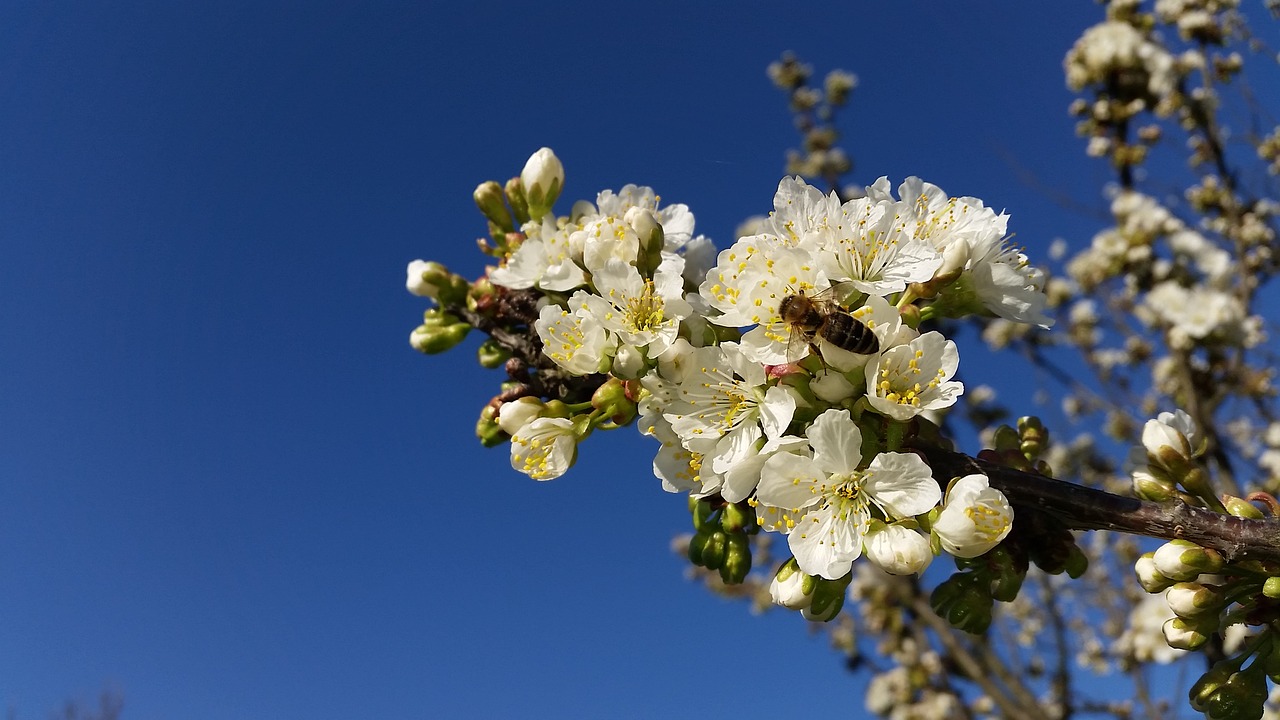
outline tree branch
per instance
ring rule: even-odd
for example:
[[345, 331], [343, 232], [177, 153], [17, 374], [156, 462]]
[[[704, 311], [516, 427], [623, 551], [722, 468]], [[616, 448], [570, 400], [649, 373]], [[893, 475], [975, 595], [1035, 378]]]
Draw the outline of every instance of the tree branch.
[[1016, 510], [1024, 508], [1050, 515], [1070, 529], [1081, 530], [1104, 529], [1164, 539], [1185, 539], [1218, 552], [1228, 561], [1248, 559], [1280, 562], [1280, 518], [1251, 520], [1218, 513], [1177, 502], [1157, 503], [1124, 497], [1032, 473], [1020, 471], [959, 453], [933, 448], [916, 448], [930, 464], [936, 478], [945, 483], [952, 478], [973, 473], [986, 474], [991, 485], [1004, 493]]

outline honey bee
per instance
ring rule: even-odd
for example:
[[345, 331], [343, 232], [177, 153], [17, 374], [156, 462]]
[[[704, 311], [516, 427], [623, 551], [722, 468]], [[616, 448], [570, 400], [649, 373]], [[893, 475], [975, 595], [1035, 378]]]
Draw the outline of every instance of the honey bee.
[[783, 297], [779, 304], [778, 313], [783, 322], [790, 328], [790, 340], [788, 350], [788, 359], [793, 361], [801, 358], [805, 345], [821, 358], [818, 342], [819, 338], [847, 352], [858, 354], [873, 354], [879, 351], [879, 340], [870, 328], [854, 317], [834, 300], [834, 294], [837, 288], [833, 287], [812, 296], [806, 296], [803, 291]]

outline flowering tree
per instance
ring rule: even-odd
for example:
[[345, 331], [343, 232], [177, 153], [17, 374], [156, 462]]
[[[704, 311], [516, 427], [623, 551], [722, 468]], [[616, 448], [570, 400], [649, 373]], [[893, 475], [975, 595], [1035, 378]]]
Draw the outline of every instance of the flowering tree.
[[[629, 185], [555, 212], [566, 178], [561, 162], [545, 147], [532, 155], [517, 178], [480, 184], [474, 197], [488, 224], [490, 265], [474, 282], [424, 260], [409, 264], [407, 289], [432, 301], [410, 343], [427, 354], [449, 350], [475, 328], [488, 336], [478, 351], [481, 365], [504, 368], [508, 379], [482, 412], [476, 433], [484, 445], [509, 445], [512, 467], [536, 480], [552, 480], [572, 468], [578, 445], [595, 431], [634, 425], [658, 443], [652, 469], [666, 491], [688, 494], [694, 532], [677, 543], [709, 589], [766, 607], [786, 607], [829, 629], [835, 646], [873, 673], [865, 706], [885, 718], [1166, 716], [1185, 704], [1153, 686], [1156, 666], [1177, 661], [1192, 667], [1189, 706], [1213, 718], [1280, 717], [1266, 701], [1280, 673], [1280, 435], [1259, 307], [1274, 273], [1275, 205], [1257, 166], [1280, 172], [1280, 128], [1247, 137], [1252, 155], [1240, 158], [1228, 141], [1229, 88], [1242, 87], [1243, 54], [1257, 46], [1232, 0], [1159, 0], [1150, 13], [1134, 0], [1112, 0], [1104, 21], [1086, 30], [1063, 62], [1088, 153], [1112, 162], [1111, 224], [1054, 275], [1009, 242], [1009, 216], [914, 177], [856, 187], [841, 184], [852, 163], [839, 146], [833, 118], [854, 90], [854, 76], [837, 71], [813, 88], [808, 68], [789, 55], [769, 69], [796, 114], [806, 150], [792, 153], [768, 214], [745, 222], [732, 245], [717, 253], [683, 204], [661, 204], [652, 189]], [[1043, 421], [1027, 415], [1008, 426], [991, 389], [965, 392], [954, 333], [970, 323], [1012, 363], [1031, 362], [1061, 380], [1067, 442], [1051, 442]], [[1145, 173], [1169, 132], [1183, 136], [1193, 174], [1180, 204], [1144, 193]], [[1088, 692], [1090, 675], [1131, 684], [1127, 700], [1098, 700]], [[966, 424], [985, 447], [957, 447]], [[927, 567], [946, 554], [956, 571]]]

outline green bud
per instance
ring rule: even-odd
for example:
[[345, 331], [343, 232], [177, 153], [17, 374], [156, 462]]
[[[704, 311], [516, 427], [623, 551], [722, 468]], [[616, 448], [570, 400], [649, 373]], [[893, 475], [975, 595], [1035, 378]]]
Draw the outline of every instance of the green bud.
[[502, 366], [511, 356], [510, 352], [504, 348], [491, 338], [484, 341], [477, 350], [477, 355], [479, 363], [483, 368], [492, 369]]
[[1216, 694], [1238, 668], [1239, 663], [1232, 659], [1218, 661], [1203, 675], [1194, 683], [1189, 692], [1189, 700], [1193, 709], [1200, 712], [1205, 712], [1206, 708], [1205, 703]]
[[835, 618], [842, 608], [845, 600], [846, 590], [852, 579], [852, 573], [838, 580], [830, 580], [822, 578], [815, 578], [815, 585], [813, 593], [813, 600], [809, 607], [802, 609], [802, 615], [808, 620], [818, 622], [826, 622]]
[[713, 530], [703, 549], [701, 564], [709, 569], [719, 569], [723, 563], [727, 549], [728, 537], [726, 533], [721, 530]]
[[559, 418], [566, 418], [570, 417], [574, 414], [563, 401], [557, 399], [547, 400], [544, 411], [540, 414], [544, 417]]
[[1207, 472], [1199, 466], [1193, 465], [1184, 473], [1177, 474], [1179, 482], [1188, 493], [1207, 500], [1215, 499], [1216, 495]]
[[1021, 444], [1021, 439], [1016, 430], [1008, 425], [1000, 425], [996, 430], [994, 434], [994, 449], [1002, 451], [1018, 450]]
[[959, 596], [947, 609], [945, 618], [955, 627], [971, 634], [983, 634], [988, 628], [992, 619], [993, 598], [988, 594], [982, 592], [976, 588], [970, 588]]
[[1089, 562], [1086, 554], [1076, 544], [1072, 543], [1068, 552], [1068, 555], [1064, 564], [1064, 569], [1068, 576], [1073, 579], [1077, 579], [1083, 575], [1087, 570]]
[[991, 584], [991, 595], [994, 600], [1007, 603], [1015, 600], [1025, 579], [1026, 573], [1012, 567], [996, 575]]
[[460, 343], [466, 336], [472, 327], [465, 323], [456, 323], [440, 327], [434, 327], [424, 324], [412, 331], [410, 339], [411, 346], [425, 354], [437, 354], [451, 349]]
[[713, 509], [710, 502], [705, 499], [694, 499], [691, 495], [689, 499], [690, 510], [695, 530], [701, 530], [707, 523], [713, 512]]
[[505, 198], [502, 186], [495, 181], [487, 181], [476, 188], [473, 194], [473, 198], [477, 206], [485, 217], [502, 232], [511, 232], [515, 230], [514, 220], [505, 203]]
[[751, 568], [752, 560], [750, 542], [747, 536], [741, 533], [728, 533], [726, 551], [723, 563], [719, 569], [720, 577], [725, 584], [732, 585], [741, 584], [745, 579]]
[[1261, 510], [1243, 498], [1228, 495], [1224, 497], [1224, 504], [1228, 513], [1236, 517], [1251, 519], [1263, 519], [1264, 515]]
[[497, 289], [487, 277], [481, 277], [471, 285], [467, 293], [465, 302], [468, 309], [475, 312], [482, 307], [492, 307], [497, 301]]
[[1132, 474], [1132, 479], [1135, 495], [1142, 499], [1154, 502], [1164, 502], [1172, 499], [1178, 495], [1177, 486], [1166, 478], [1162, 478], [1151, 472], [1144, 470], [1135, 470]]
[[625, 385], [623, 381], [615, 377], [611, 378], [599, 387], [593, 394], [591, 400], [592, 407], [609, 417], [616, 424], [622, 425], [631, 421], [637, 413], [636, 404], [628, 398]]
[[726, 531], [732, 533], [744, 532], [755, 525], [756, 516], [754, 512], [737, 504], [730, 503], [724, 506], [721, 521], [721, 527]]
[[693, 536], [690, 541], [687, 554], [691, 563], [700, 566], [704, 564], [703, 559], [706, 547], [714, 530], [708, 527], [702, 527]]
[[1267, 696], [1265, 677], [1251, 669], [1235, 672], [1213, 693], [1203, 702], [1205, 714], [1209, 720], [1256, 720], [1262, 717]]
[[899, 311], [902, 323], [913, 329], [918, 328], [922, 320], [921, 315], [920, 308], [913, 304], [909, 304], [899, 309]]
[[476, 435], [483, 447], [494, 447], [507, 441], [509, 437], [501, 428], [496, 419], [496, 411], [492, 405], [486, 405], [479, 418], [476, 425]]
[[522, 182], [518, 176], [507, 181], [504, 190], [507, 201], [513, 212], [518, 225], [522, 225], [530, 219], [529, 207]]
[[1268, 578], [1263, 584], [1262, 589], [1263, 595], [1273, 599], [1280, 598], [1280, 577], [1274, 576]]

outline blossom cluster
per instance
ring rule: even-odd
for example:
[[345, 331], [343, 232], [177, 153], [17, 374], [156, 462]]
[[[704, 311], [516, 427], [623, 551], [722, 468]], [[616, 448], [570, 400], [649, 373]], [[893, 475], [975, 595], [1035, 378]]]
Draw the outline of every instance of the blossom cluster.
[[[849, 576], [854, 560], [862, 556], [893, 574], [920, 573], [938, 551], [971, 558], [994, 548], [1011, 529], [1012, 510], [1003, 495], [978, 474], [954, 479], [945, 493], [922, 458], [902, 447], [902, 437], [932, 423], [961, 396], [956, 344], [936, 330], [921, 330], [930, 319], [978, 314], [1048, 327], [1043, 276], [1007, 238], [1007, 218], [974, 198], [949, 196], [936, 186], [911, 177], [894, 192], [884, 177], [851, 201], [821, 192], [797, 177], [779, 183], [771, 215], [717, 256], [706, 237], [694, 234], [694, 216], [684, 204], [663, 204], [651, 188], [630, 185], [575, 204], [567, 217], [549, 212], [564, 175], [558, 159], [545, 148], [531, 158], [521, 177], [526, 190], [540, 188], [518, 232], [512, 232], [487, 280], [503, 292], [534, 292], [541, 298], [533, 326], [545, 355], [562, 375], [611, 377], [587, 405], [578, 406], [526, 396], [497, 404], [492, 421], [511, 441], [512, 466], [540, 481], [560, 476], [574, 463], [577, 444], [595, 428], [617, 424], [623, 400], [632, 402], [640, 429], [660, 443], [652, 468], [666, 490], [753, 508], [758, 528], [784, 533], [802, 576], [833, 581]], [[423, 263], [410, 265], [409, 289], [430, 296]], [[805, 592], [778, 591], [780, 604], [805, 607]]]

